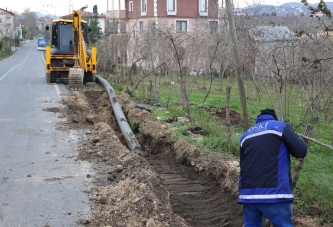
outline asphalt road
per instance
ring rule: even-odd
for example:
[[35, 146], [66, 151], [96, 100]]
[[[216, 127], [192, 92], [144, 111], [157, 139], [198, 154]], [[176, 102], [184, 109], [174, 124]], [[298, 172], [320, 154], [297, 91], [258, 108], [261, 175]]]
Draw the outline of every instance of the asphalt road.
[[54, 112], [43, 111], [47, 108], [60, 107], [59, 101], [70, 93], [63, 84], [46, 84], [45, 73], [45, 64], [42, 51], [37, 51], [37, 39], [24, 45], [10, 58], [0, 61], [0, 227], [10, 226], [41, 227], [81, 226], [78, 222], [79, 218], [89, 216], [90, 209], [88, 195], [88, 183], [86, 177], [90, 170], [89, 164], [83, 162], [75, 161], [77, 154], [75, 150], [75, 132], [70, 131], [64, 132], [55, 130], [56, 123], [62, 120]]

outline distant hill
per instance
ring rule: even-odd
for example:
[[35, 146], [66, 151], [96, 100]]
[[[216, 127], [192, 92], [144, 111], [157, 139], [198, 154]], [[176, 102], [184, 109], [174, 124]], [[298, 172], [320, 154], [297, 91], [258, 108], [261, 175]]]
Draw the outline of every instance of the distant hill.
[[285, 3], [279, 6], [282, 7], [301, 7], [305, 5], [299, 2], [288, 2], [290, 3]]
[[38, 18], [40, 17], [47, 16], [43, 14], [40, 12], [35, 12], [33, 13], [37, 13], [36, 14]]
[[47, 16], [53, 18], [57, 18], [57, 16], [50, 14], [44, 14], [38, 11], [34, 11], [34, 12], [37, 16], [38, 18], [42, 17], [46, 17]]
[[[305, 15], [310, 14], [310, 10], [308, 8], [309, 6], [316, 7], [319, 5], [317, 4], [310, 4], [306, 7], [303, 3], [297, 2], [288, 2], [290, 3], [285, 3], [279, 6], [268, 5], [260, 4], [253, 5], [248, 7], [234, 9], [236, 10], [234, 11], [241, 12], [239, 11], [246, 12], [249, 14], [255, 14], [260, 15], [267, 14], [271, 15], [273, 13], [277, 15], [278, 16], [295, 15], [299, 15], [303, 14]], [[333, 12], [333, 2], [326, 2], [327, 8]]]

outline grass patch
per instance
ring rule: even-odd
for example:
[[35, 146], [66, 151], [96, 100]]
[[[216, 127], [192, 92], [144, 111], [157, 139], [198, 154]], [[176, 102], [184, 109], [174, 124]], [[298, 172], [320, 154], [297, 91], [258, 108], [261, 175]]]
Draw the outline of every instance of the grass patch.
[[300, 173], [300, 177], [297, 183], [295, 193], [297, 196], [296, 198], [301, 199], [295, 205], [306, 213], [308, 205], [317, 205], [320, 209], [321, 213], [319, 216], [321, 222], [332, 222], [333, 196], [332, 184], [333, 180], [333, 162], [332, 158], [327, 158], [326, 151], [320, 152], [315, 151], [322, 148], [314, 146], [309, 149], [309, 153], [305, 159], [303, 168]]
[[[178, 122], [173, 122], [169, 129], [180, 137], [200, 148], [204, 153], [217, 152], [230, 159], [238, 159], [239, 149], [239, 139], [243, 132], [242, 123], [231, 126], [231, 140], [227, 141], [226, 127], [221, 120], [209, 111], [209, 107], [224, 107], [226, 103], [225, 86], [231, 86], [230, 109], [242, 114], [236, 79], [223, 79], [223, 86], [222, 90], [218, 88], [219, 80], [214, 78], [212, 89], [204, 103], [209, 84], [207, 80], [205, 88], [203, 81], [200, 77], [194, 84], [187, 84], [190, 89], [191, 114], [192, 122], [189, 124]], [[255, 120], [261, 109], [268, 108], [274, 108], [279, 114], [280, 104], [280, 98], [283, 100], [284, 120], [293, 126], [296, 132], [302, 133], [307, 123], [314, 124], [314, 129], [311, 137], [330, 145], [332, 144], [330, 126], [325, 120], [324, 106], [312, 112], [307, 111], [307, 103], [301, 88], [294, 84], [286, 87], [287, 91], [284, 91], [280, 94], [274, 90], [274, 87], [269, 84], [262, 83], [259, 91], [257, 85], [256, 88], [251, 80], [244, 80], [246, 91], [247, 105], [250, 124], [254, 124]], [[332, 223], [333, 219], [331, 215], [333, 212], [333, 192], [332, 188], [333, 182], [333, 151], [310, 142], [308, 154], [305, 160], [295, 191], [296, 198], [295, 207], [308, 214], [307, 207], [311, 205], [317, 205], [321, 210], [319, 217], [321, 222]], [[148, 98], [147, 96], [148, 80], [144, 82], [143, 86], [140, 84], [133, 94], [133, 98], [137, 101], [143, 101], [157, 104], [163, 106], [168, 106], [167, 110], [155, 110], [151, 112], [158, 120], [162, 121], [173, 117], [186, 116], [184, 109], [180, 104], [179, 100], [180, 94], [179, 90], [180, 86], [176, 84], [170, 88], [170, 81], [174, 80], [165, 76], [162, 80], [159, 92], [159, 99], [153, 94]], [[185, 131], [192, 127], [200, 127], [209, 132], [209, 136], [200, 136], [197, 138], [183, 135]], [[117, 92], [125, 91], [126, 86], [117, 86], [113, 86]], [[292, 158], [292, 167], [296, 160]], [[329, 116], [333, 115], [332, 111]]]

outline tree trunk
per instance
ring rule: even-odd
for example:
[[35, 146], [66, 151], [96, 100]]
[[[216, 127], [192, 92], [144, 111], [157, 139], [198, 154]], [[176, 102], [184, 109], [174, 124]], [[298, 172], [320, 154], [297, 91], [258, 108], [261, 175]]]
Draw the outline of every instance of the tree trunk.
[[171, 81], [169, 87], [168, 100], [167, 101], [166, 108], [168, 108], [169, 107], [171, 95], [173, 91], [173, 87], [174, 81]]
[[161, 80], [161, 76], [162, 72], [160, 72], [158, 73], [157, 84], [155, 86], [155, 100], [158, 101], [159, 101], [160, 97], [160, 92]]
[[[292, 188], [294, 189], [296, 186], [297, 181], [299, 177], [299, 173], [301, 169], [304, 162], [304, 158], [298, 158], [296, 161], [294, 168], [294, 171], [292, 175]], [[303, 134], [306, 136], [310, 136], [312, 133], [314, 126], [310, 124], [307, 124], [305, 130]], [[310, 140], [305, 139], [304, 138], [304, 141], [307, 145], [309, 141]]]
[[141, 66], [140, 69], [140, 74], [141, 78], [142, 90], [142, 96], [144, 100], [145, 98], [145, 90], [144, 81], [143, 70]]
[[226, 118], [227, 134], [228, 141], [230, 144], [231, 147], [231, 132], [230, 115], [230, 98], [231, 86], [227, 86], [226, 89]]
[[218, 91], [222, 91], [222, 86], [224, 75], [225, 72], [228, 66], [228, 62], [226, 65], [221, 64], [220, 71], [220, 76], [218, 88]]
[[239, 91], [241, 107], [242, 107], [243, 127], [244, 133], [249, 127], [249, 122], [247, 108], [245, 90], [244, 86], [244, 82], [241, 68], [241, 64], [239, 56], [239, 52], [238, 48], [236, 31], [235, 26], [235, 24], [233, 12], [233, 7], [230, 1], [231, 0], [226, 0], [227, 13], [229, 22], [230, 33], [231, 37], [232, 45], [233, 47], [234, 57], [236, 64], [237, 78]]
[[185, 105], [189, 120], [191, 121], [191, 115], [190, 103], [189, 99], [187, 89], [185, 76], [181, 74], [183, 73], [182, 72], [180, 73], [181, 79], [180, 77], [181, 83], [181, 84], [182, 93], [184, 104]]

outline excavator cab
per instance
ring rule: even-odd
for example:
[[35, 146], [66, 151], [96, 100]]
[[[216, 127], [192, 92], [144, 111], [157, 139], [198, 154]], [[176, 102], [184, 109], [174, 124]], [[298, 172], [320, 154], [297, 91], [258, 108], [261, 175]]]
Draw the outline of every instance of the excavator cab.
[[63, 22], [61, 21], [62, 22], [53, 23], [52, 28], [52, 34], [53, 34], [51, 42], [53, 53], [73, 54], [74, 52], [74, 47], [72, 37], [72, 23]]
[[[65, 84], [68, 84], [70, 89], [80, 90], [85, 83], [95, 81], [96, 67], [96, 48], [94, 47], [87, 49], [89, 28], [86, 21], [82, 20], [81, 19], [80, 11], [73, 11], [73, 18], [79, 17], [79, 19], [72, 20], [64, 19], [57, 19], [53, 20], [51, 30], [52, 33], [51, 38], [51, 45], [46, 47], [46, 79], [47, 83], [55, 83], [59, 77]], [[78, 70], [81, 74], [79, 78], [75, 75]], [[46, 30], [50, 30], [50, 27], [46, 25]]]
[[[57, 54], [74, 54], [74, 43], [72, 35], [72, 22], [60, 21], [52, 23], [52, 31], [51, 48], [51, 52]], [[82, 32], [85, 43], [88, 44], [88, 34], [89, 28], [86, 23], [82, 23]], [[91, 50], [87, 49], [88, 52], [91, 52]], [[47, 25], [47, 30], [49, 29]]]

